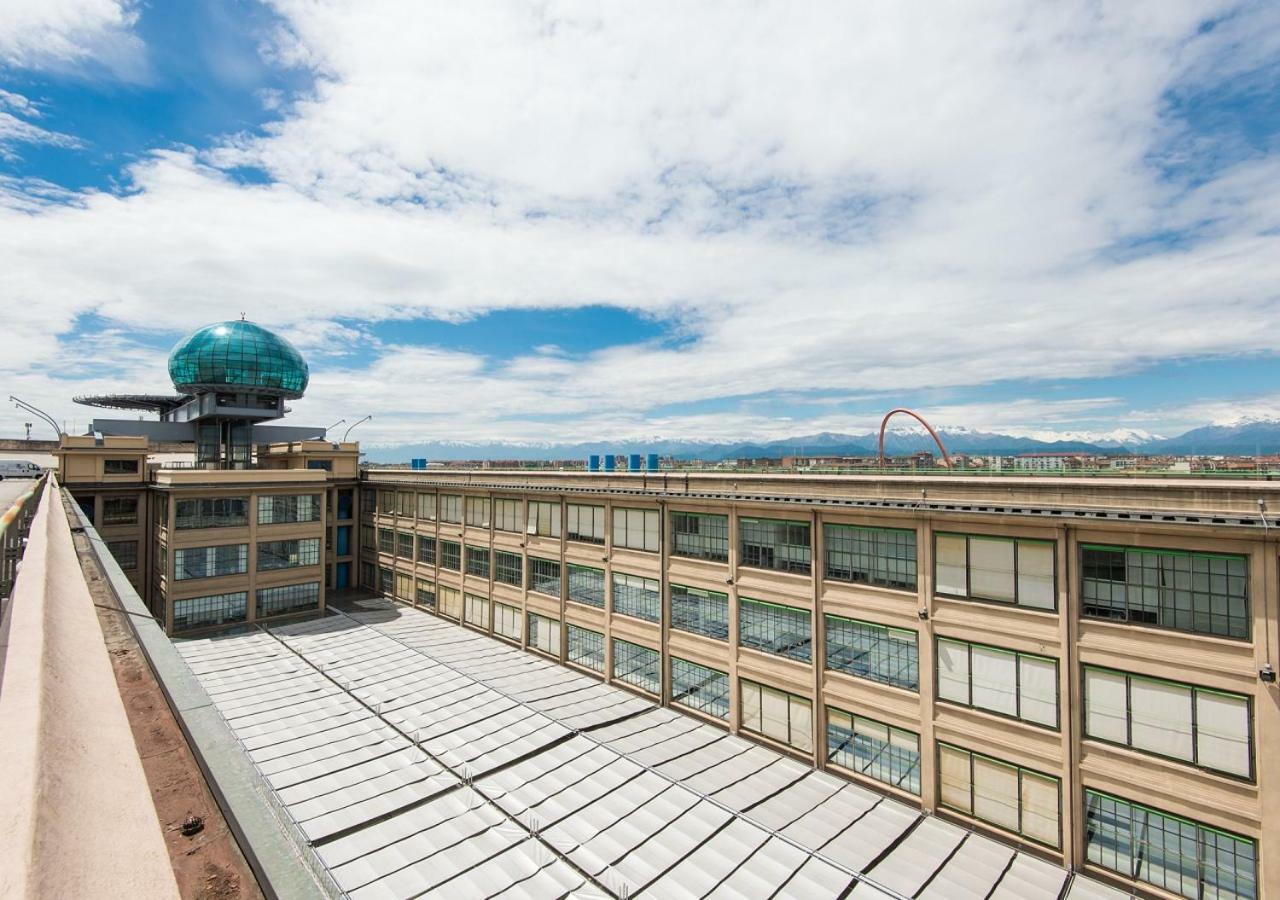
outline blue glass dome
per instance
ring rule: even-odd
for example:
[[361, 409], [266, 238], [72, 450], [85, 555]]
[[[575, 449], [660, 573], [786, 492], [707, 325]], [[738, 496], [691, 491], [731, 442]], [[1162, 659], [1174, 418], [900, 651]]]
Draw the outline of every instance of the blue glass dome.
[[309, 367], [299, 352], [285, 339], [254, 323], [241, 320], [208, 325], [196, 331], [179, 342], [170, 353], [167, 366], [176, 389], [189, 393], [205, 390], [225, 390], [229, 388], [248, 392], [293, 398], [302, 397], [309, 380]]

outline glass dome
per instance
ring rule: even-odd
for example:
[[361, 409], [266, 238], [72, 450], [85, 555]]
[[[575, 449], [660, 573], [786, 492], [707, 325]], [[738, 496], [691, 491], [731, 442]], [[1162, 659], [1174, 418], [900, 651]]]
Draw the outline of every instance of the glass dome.
[[180, 341], [170, 353], [168, 364], [169, 373], [176, 388], [185, 392], [233, 388], [248, 392], [295, 398], [302, 397], [309, 380], [309, 367], [296, 349], [285, 339], [254, 323], [241, 320], [205, 326]]

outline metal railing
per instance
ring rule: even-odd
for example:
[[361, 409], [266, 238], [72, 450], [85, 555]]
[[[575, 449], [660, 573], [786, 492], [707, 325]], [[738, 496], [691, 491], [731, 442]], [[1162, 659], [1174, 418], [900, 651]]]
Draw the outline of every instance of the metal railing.
[[18, 569], [25, 547], [32, 520], [39, 505], [39, 498], [48, 479], [48, 472], [39, 477], [31, 488], [18, 497], [7, 511], [0, 518], [0, 604], [4, 603], [12, 592]]

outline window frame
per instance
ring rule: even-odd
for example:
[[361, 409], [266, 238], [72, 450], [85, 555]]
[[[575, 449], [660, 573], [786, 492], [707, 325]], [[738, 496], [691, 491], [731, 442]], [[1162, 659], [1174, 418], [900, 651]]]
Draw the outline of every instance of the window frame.
[[[739, 647], [809, 665], [813, 665], [813, 613], [809, 609], [739, 595], [738, 600], [738, 641]], [[783, 622], [791, 623], [803, 616], [805, 624], [805, 640], [801, 643], [794, 643], [780, 649], [772, 649], [745, 633], [749, 620], [754, 620], [761, 607], [782, 612], [773, 614], [765, 620], [775, 624]], [[775, 640], [792, 633], [775, 626], [772, 630]], [[753, 613], [747, 615], [749, 608]]]
[[[823, 546], [822, 577], [824, 581], [863, 586], [898, 592], [913, 596], [918, 594], [920, 581], [919, 560], [919, 536], [916, 529], [861, 525], [832, 522], [823, 522]], [[911, 557], [899, 557], [873, 556], [875, 558], [897, 560], [910, 560], [912, 566], [911, 585], [906, 587], [886, 581], [867, 580], [861, 581], [855, 578], [843, 578], [832, 574], [833, 537], [838, 530], [842, 530], [875, 535], [891, 535], [897, 537], [911, 535]], [[834, 552], [853, 556], [858, 555], [853, 551], [840, 548]]]
[[[1032, 726], [1060, 733], [1062, 721], [1061, 660], [1041, 654], [1028, 653], [994, 645], [934, 634], [934, 690], [936, 702], [974, 710]], [[1014, 656], [1015, 682], [1015, 713], [1011, 714], [973, 703], [973, 649], [976, 647]], [[1022, 717], [1023, 702], [1021, 661], [1023, 657], [1054, 664], [1054, 690], [1055, 722], [1051, 725]], [[967, 667], [968, 703], [943, 697], [941, 693], [942, 672], [940, 646], [942, 642], [965, 645], [967, 649]]]
[[[920, 688], [919, 633], [912, 630], [824, 612], [824, 632], [823, 667], [825, 671], [837, 673], [908, 691], [919, 694]], [[831, 663], [831, 637], [833, 630], [831, 620], [848, 623], [859, 629], [872, 629], [886, 634], [897, 633], [913, 636], [911, 645], [914, 649], [914, 670], [915, 676], [913, 684], [904, 684], [888, 679], [852, 671], [846, 668], [833, 667]]]
[[[1003, 833], [1013, 835], [1022, 840], [1057, 851], [1061, 850], [1063, 841], [1063, 795], [1062, 778], [943, 740], [935, 740], [936, 774], [936, 784], [938, 808], [980, 823]], [[983, 759], [1000, 766], [1013, 769], [1017, 773], [1018, 791], [1016, 799], [1018, 815], [1018, 826], [1015, 830], [977, 814], [975, 810], [977, 797], [974, 764], [975, 759]], [[1025, 832], [1023, 822], [1023, 773], [1055, 782], [1057, 789], [1057, 841], [1053, 845]], [[969, 756], [969, 810], [960, 809], [943, 801], [943, 768], [941, 761], [943, 747]]]
[[[1256, 741], [1255, 704], [1252, 695], [1238, 693], [1104, 666], [1080, 663], [1080, 736], [1082, 740], [1094, 741], [1172, 762], [1218, 776], [1249, 784], [1257, 784], [1258, 752]], [[1133, 717], [1132, 684], [1134, 679], [1186, 689], [1190, 692], [1191, 713], [1189, 722], [1192, 758], [1188, 759], [1133, 745]], [[1245, 701], [1249, 773], [1244, 775], [1199, 763], [1198, 697], [1201, 692]], [[1089, 698], [1087, 673], [1091, 670], [1107, 673], [1125, 678], [1125, 711], [1126, 743], [1089, 733]]]
[[[1251, 592], [1252, 559], [1250, 554], [1201, 551], [1131, 545], [1114, 545], [1089, 542], [1080, 542], [1077, 549], [1077, 563], [1079, 567], [1079, 592], [1080, 620], [1095, 623], [1110, 623], [1132, 627], [1145, 627], [1173, 633], [1215, 638], [1245, 643], [1252, 642], [1254, 599]], [[1240, 635], [1184, 628], [1166, 624], [1138, 621], [1130, 618], [1134, 611], [1130, 606], [1128, 592], [1144, 586], [1131, 583], [1128, 578], [1131, 553], [1150, 556], [1183, 557], [1193, 559], [1243, 561], [1245, 569], [1243, 577], [1245, 610], [1243, 618], [1244, 634]], [[1124, 618], [1086, 614], [1085, 555], [1089, 550], [1122, 553], [1126, 578], [1119, 583], [1125, 591]], [[1161, 593], [1172, 588], [1157, 584], [1156, 589]], [[1116, 584], [1113, 579], [1089, 579], [1096, 581], [1106, 581]], [[1194, 619], [1196, 612], [1193, 605], [1190, 612]], [[1158, 602], [1157, 611], [1165, 606]], [[1224, 596], [1229, 602], [1230, 594]], [[1194, 599], [1194, 587], [1191, 592]]]
[[[681, 510], [671, 510], [671, 555], [727, 565], [729, 559], [731, 529], [728, 515]], [[716, 525], [723, 521], [723, 536], [699, 531], [681, 531], [677, 524], [681, 520], [685, 520]], [[701, 547], [695, 552], [680, 548], [681, 538], [697, 538]], [[723, 556], [711, 549], [712, 545], [723, 542]]]
[[[738, 516], [738, 532], [739, 566], [753, 569], [812, 577], [813, 571], [813, 530], [811, 521], [792, 519], [782, 519], [754, 516]], [[784, 541], [765, 544], [759, 539], [752, 540], [751, 545], [762, 550], [766, 548], [772, 552], [774, 561], [770, 566], [758, 561], [754, 562], [748, 561], [752, 554], [748, 553], [748, 526], [769, 526], [774, 536], [781, 532], [785, 532], [793, 528], [802, 528], [808, 534], [804, 548], [806, 557], [801, 568], [779, 565], [779, 548], [800, 548], [801, 544]]]
[[[923, 749], [919, 733], [867, 716], [861, 715], [831, 704], [825, 704], [824, 733], [827, 761], [839, 769], [918, 797], [922, 797], [923, 777]], [[833, 714], [848, 717], [850, 738], [842, 743], [850, 746], [849, 753], [856, 758], [857, 754], [853, 749], [853, 744], [859, 734], [857, 726], [860, 721], [886, 729], [886, 747], [892, 747], [893, 733], [897, 732], [915, 737], [916, 755], [914, 769], [909, 769], [902, 777], [908, 779], [908, 784], [886, 780], [871, 773], [871, 765], [875, 760], [869, 760], [867, 767], [859, 769], [840, 762], [833, 747], [832, 725], [831, 720]]]
[[[997, 534], [945, 531], [934, 531], [933, 594], [944, 598], [992, 604], [1005, 608], [1015, 608], [1023, 611], [1057, 615], [1059, 610], [1058, 543], [1055, 539], [1019, 537]], [[997, 598], [975, 596], [972, 592], [972, 559], [971, 542], [974, 538], [985, 540], [1007, 541], [1013, 544], [1014, 552], [1013, 582], [1014, 586], [1014, 601], [1008, 601]], [[1018, 560], [1021, 546], [1025, 544], [1048, 545], [1051, 549], [1052, 590], [1053, 606], [1048, 607], [1025, 605], [1019, 601], [1020, 586]], [[938, 585], [938, 537], [961, 537], [965, 539], [965, 594], [957, 594], [941, 590]]]

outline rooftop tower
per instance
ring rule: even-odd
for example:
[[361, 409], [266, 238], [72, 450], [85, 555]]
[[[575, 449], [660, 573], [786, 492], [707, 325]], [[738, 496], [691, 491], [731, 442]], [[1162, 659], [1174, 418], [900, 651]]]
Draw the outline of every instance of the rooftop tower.
[[[170, 351], [168, 369], [176, 395], [135, 394], [76, 397], [78, 403], [108, 408], [155, 411], [159, 422], [95, 420], [90, 429], [96, 433], [145, 433], [158, 440], [194, 441], [197, 465], [203, 468], [245, 468], [252, 464], [255, 426], [286, 415], [285, 400], [302, 398], [309, 381], [309, 367], [297, 349], [285, 338], [253, 322], [242, 319], [206, 325], [185, 337]], [[290, 440], [317, 436], [318, 429], [287, 429], [292, 433], [275, 435], [272, 428], [271, 440]]]

